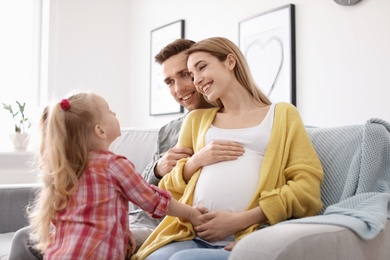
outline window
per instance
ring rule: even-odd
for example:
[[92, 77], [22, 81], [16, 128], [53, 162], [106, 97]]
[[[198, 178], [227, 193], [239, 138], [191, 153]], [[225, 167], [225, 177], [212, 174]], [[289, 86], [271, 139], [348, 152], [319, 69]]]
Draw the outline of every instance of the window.
[[[0, 83], [1, 89], [0, 102], [16, 106], [15, 101], [26, 102], [27, 113], [29, 117], [36, 121], [35, 117], [38, 106], [40, 102], [41, 63], [42, 21], [48, 20], [42, 14], [44, 0], [0, 0], [0, 30], [2, 37], [0, 45]], [[4, 110], [1, 104], [0, 111], [0, 120], [1, 124], [0, 133], [0, 150], [4, 151], [12, 150], [12, 145], [8, 135], [14, 131], [12, 118], [8, 111]]]

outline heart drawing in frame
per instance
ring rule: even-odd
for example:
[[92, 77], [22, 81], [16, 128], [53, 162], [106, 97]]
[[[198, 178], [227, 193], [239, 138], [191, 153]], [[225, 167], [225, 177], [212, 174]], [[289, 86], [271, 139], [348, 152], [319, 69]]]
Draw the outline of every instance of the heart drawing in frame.
[[244, 54], [246, 58], [251, 71], [253, 77], [256, 83], [261, 90], [269, 97], [272, 93], [280, 75], [283, 65], [284, 60], [283, 43], [280, 38], [276, 36], [272, 36], [266, 40], [261, 40], [257, 39], [250, 43], [247, 47]]

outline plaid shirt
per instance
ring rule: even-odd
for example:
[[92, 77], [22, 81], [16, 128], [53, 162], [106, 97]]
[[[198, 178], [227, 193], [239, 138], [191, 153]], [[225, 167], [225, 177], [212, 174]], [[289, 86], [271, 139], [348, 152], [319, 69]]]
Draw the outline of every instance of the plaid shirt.
[[108, 151], [95, 151], [90, 153], [90, 161], [86, 170], [79, 180], [79, 187], [75, 194], [69, 197], [69, 201], [67, 207], [56, 214], [52, 222], [55, 227], [52, 244], [47, 248], [44, 257], [48, 259], [108, 259], [113, 260], [118, 259], [123, 260], [125, 257], [129, 238], [128, 203], [130, 201], [155, 217], [161, 217], [166, 214], [171, 197], [170, 193], [155, 186], [148, 184], [136, 170], [132, 162], [122, 156], [116, 155]]

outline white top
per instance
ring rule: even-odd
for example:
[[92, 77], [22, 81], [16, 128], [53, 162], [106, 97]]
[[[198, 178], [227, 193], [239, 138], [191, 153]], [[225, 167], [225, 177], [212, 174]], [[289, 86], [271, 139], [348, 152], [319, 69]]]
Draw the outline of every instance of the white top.
[[[260, 176], [259, 173], [268, 144], [273, 124], [274, 110], [275, 105], [272, 104], [264, 120], [258, 125], [253, 127], [236, 129], [224, 129], [216, 127], [212, 125], [208, 130], [205, 137], [205, 145], [209, 144], [212, 140], [230, 140], [243, 144], [245, 151], [237, 160], [220, 162], [203, 167], [196, 186], [194, 194], [194, 201], [193, 205], [200, 205], [206, 207], [209, 212], [216, 211], [242, 212], [246, 210], [258, 186]], [[231, 238], [224, 241], [232, 241]], [[211, 243], [220, 245], [222, 243]]]

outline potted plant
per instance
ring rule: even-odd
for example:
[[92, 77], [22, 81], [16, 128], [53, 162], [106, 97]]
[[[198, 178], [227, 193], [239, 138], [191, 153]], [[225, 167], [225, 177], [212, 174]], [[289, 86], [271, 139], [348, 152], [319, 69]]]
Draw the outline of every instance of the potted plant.
[[14, 123], [14, 134], [11, 135], [11, 138], [14, 144], [15, 149], [20, 150], [26, 150], [27, 147], [29, 142], [29, 135], [27, 131], [31, 127], [31, 123], [29, 118], [25, 116], [25, 108], [26, 104], [25, 102], [21, 103], [17, 101], [16, 100], [17, 108], [15, 111], [11, 105], [3, 103], [2, 104], [4, 109], [8, 111], [9, 111], [12, 116]]

